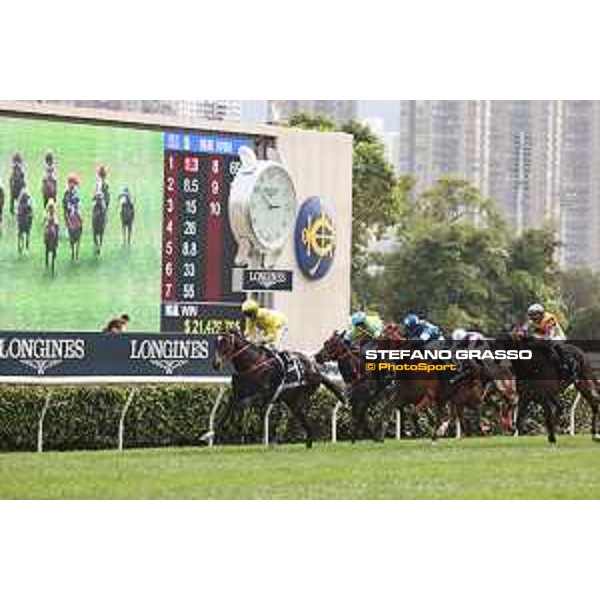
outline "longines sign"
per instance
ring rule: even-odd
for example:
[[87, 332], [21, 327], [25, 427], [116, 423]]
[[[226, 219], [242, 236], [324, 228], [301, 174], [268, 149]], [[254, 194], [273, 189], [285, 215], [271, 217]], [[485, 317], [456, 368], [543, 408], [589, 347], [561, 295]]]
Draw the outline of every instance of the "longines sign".
[[11, 380], [34, 377], [53, 378], [93, 378], [155, 379], [218, 378], [228, 374], [214, 371], [211, 364], [214, 348], [214, 338], [176, 335], [124, 335], [86, 334], [36, 334], [0, 332], [0, 384], [3, 378]]
[[243, 271], [242, 286], [242, 290], [246, 292], [263, 291], [292, 291], [293, 287], [293, 272], [288, 270], [247, 269]]

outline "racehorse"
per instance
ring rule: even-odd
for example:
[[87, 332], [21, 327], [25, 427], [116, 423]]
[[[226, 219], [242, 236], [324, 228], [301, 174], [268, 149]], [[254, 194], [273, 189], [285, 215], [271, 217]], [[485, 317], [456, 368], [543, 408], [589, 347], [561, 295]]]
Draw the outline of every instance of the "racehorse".
[[513, 431], [514, 426], [513, 419], [513, 414], [516, 410], [518, 405], [518, 396], [513, 374], [509, 367], [491, 360], [486, 359], [479, 362], [481, 368], [482, 382], [484, 386], [484, 391], [482, 403], [489, 399], [498, 398], [500, 404], [499, 411], [500, 420], [502, 428], [505, 433], [509, 433]]
[[600, 384], [596, 378], [589, 359], [581, 349], [571, 344], [561, 343], [561, 354], [575, 366], [573, 378], [567, 378], [555, 361], [551, 359], [552, 342], [525, 337], [520, 331], [498, 337], [506, 341], [511, 341], [520, 349], [532, 350], [532, 360], [513, 360], [512, 364], [517, 380], [517, 390], [519, 399], [516, 422], [516, 434], [523, 430], [524, 421], [531, 403], [537, 403], [542, 407], [548, 440], [551, 444], [556, 443], [556, 433], [557, 411], [561, 395], [572, 383], [586, 401], [592, 411], [591, 432], [593, 440], [600, 442]]
[[17, 212], [18, 242], [18, 250], [19, 254], [22, 254], [23, 250], [29, 250], [29, 241], [33, 218], [33, 211], [30, 197], [24, 190], [19, 197]]
[[[443, 420], [448, 402], [450, 406], [450, 417], [458, 418], [464, 429], [464, 408], [478, 409], [481, 405], [483, 390], [477, 365], [470, 363], [461, 383], [447, 390], [438, 377], [424, 378], [421, 371], [404, 371], [402, 377], [398, 378], [394, 375], [387, 379], [381, 380], [376, 372], [361, 373], [360, 357], [358, 348], [351, 349], [343, 336], [336, 332], [325, 344], [316, 357], [317, 361], [338, 360], [341, 374], [352, 374], [351, 390], [349, 396], [354, 419], [358, 420], [354, 434], [361, 429], [370, 431], [367, 412], [370, 405], [383, 397], [400, 410], [409, 405], [414, 405], [418, 411], [430, 406], [434, 409], [435, 423], [432, 432], [432, 441], [436, 440], [438, 435], [447, 429], [450, 419]], [[388, 326], [383, 332], [388, 338], [379, 340], [388, 350], [393, 348], [389, 341], [401, 343], [405, 340], [396, 327], [395, 331]], [[369, 382], [379, 384], [379, 393], [372, 392], [370, 396], [352, 392], [353, 387], [360, 383], [365, 387]]]
[[135, 209], [133, 201], [129, 195], [126, 194], [122, 196], [121, 203], [120, 215], [122, 227], [123, 239], [123, 245], [130, 246], [131, 242], [132, 229], [135, 216]]
[[19, 199], [26, 186], [25, 176], [20, 157], [19, 155], [15, 155], [14, 159], [13, 169], [11, 174], [9, 183], [10, 191], [10, 214], [14, 216], [15, 210], [15, 204]]
[[[213, 367], [216, 371], [221, 370], [225, 362], [230, 362], [236, 371], [232, 377], [232, 392], [224, 412], [219, 419], [215, 428], [217, 432], [223, 424], [252, 404], [257, 404], [263, 408], [265, 412], [276, 403], [280, 402], [286, 405], [305, 431], [307, 449], [312, 447], [315, 435], [315, 426], [308, 414], [311, 399], [322, 384], [331, 391], [339, 401], [346, 402], [343, 392], [328, 378], [317, 370], [313, 362], [306, 355], [296, 352], [288, 354], [302, 373], [293, 384], [288, 384], [282, 354], [248, 342], [237, 329], [229, 329], [217, 338]], [[205, 437], [214, 436], [216, 432], [210, 431]]]
[[324, 342], [323, 347], [315, 354], [315, 360], [319, 364], [336, 361], [343, 380], [347, 387], [347, 396], [352, 415], [351, 440], [353, 444], [364, 434], [375, 441], [382, 441], [383, 436], [376, 433], [368, 413], [369, 407], [382, 397], [387, 397], [393, 392], [392, 387], [385, 382], [381, 382], [365, 379], [361, 374], [359, 362], [355, 353], [355, 348], [345, 339], [344, 334], [335, 331], [329, 339]]
[[44, 209], [46, 209], [48, 202], [52, 201], [56, 202], [57, 196], [57, 183], [56, 179], [52, 176], [47, 175], [42, 182], [42, 194], [44, 206]]
[[96, 255], [99, 256], [101, 252], [103, 242], [103, 238], [106, 226], [107, 218], [107, 207], [102, 194], [95, 194], [94, 201], [92, 219], [93, 236]]
[[48, 219], [46, 223], [44, 234], [45, 250], [45, 260], [46, 268], [47, 270], [50, 266], [52, 278], [55, 276], [55, 264], [59, 239], [59, 230], [58, 223], [53, 219]]
[[83, 226], [82, 218], [78, 209], [74, 206], [70, 206], [68, 209], [67, 218], [67, 225], [69, 238], [71, 249], [71, 260], [74, 261], [79, 259], [79, 252]]

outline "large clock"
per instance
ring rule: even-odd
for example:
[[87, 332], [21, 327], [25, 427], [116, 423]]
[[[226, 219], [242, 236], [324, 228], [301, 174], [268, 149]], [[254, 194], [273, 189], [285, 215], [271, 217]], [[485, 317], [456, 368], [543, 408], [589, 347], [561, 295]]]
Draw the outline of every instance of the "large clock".
[[239, 245], [237, 264], [248, 264], [248, 257], [254, 253], [266, 257], [279, 255], [294, 228], [298, 207], [298, 201], [292, 177], [284, 165], [273, 160], [258, 160], [251, 149], [244, 147], [240, 149], [241, 165], [231, 187], [229, 206], [229, 213], [231, 226]]

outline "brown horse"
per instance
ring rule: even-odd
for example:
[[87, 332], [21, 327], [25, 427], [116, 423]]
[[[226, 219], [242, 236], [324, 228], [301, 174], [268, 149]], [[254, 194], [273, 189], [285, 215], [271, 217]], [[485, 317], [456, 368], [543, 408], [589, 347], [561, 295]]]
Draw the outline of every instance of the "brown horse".
[[15, 215], [15, 205], [18, 201], [22, 193], [27, 188], [26, 181], [25, 172], [21, 155], [18, 152], [13, 158], [13, 167], [9, 182], [10, 194], [10, 214]]
[[519, 398], [516, 423], [516, 434], [523, 430], [524, 421], [531, 403], [537, 403], [542, 407], [549, 443], [556, 443], [556, 426], [559, 397], [572, 383], [588, 403], [592, 413], [591, 428], [592, 440], [600, 442], [600, 386], [587, 355], [579, 348], [571, 344], [561, 343], [561, 354], [575, 366], [573, 377], [568, 380], [553, 357], [554, 342], [528, 338], [520, 330], [501, 336], [504, 341], [511, 341], [518, 348], [532, 351], [532, 360], [516, 360], [511, 362], [517, 379], [517, 390]]
[[346, 396], [348, 400], [352, 415], [351, 439], [352, 443], [364, 436], [377, 441], [383, 441], [383, 425], [380, 432], [376, 432], [368, 412], [369, 407], [374, 405], [377, 401], [383, 398], [388, 399], [390, 395], [394, 393], [393, 387], [386, 382], [374, 381], [366, 378], [362, 375], [358, 358], [358, 348], [350, 344], [345, 338], [344, 334], [336, 331], [332, 335], [315, 355], [315, 359], [318, 364], [324, 364], [328, 362], [337, 362], [339, 370], [346, 387]]
[[59, 240], [59, 227], [57, 221], [54, 219], [47, 219], [44, 232], [45, 254], [45, 259], [46, 269], [50, 268], [52, 277], [55, 277], [55, 266], [57, 251]]
[[132, 230], [135, 217], [135, 207], [132, 199], [127, 189], [120, 196], [121, 203], [120, 214], [122, 228], [123, 240], [123, 246], [130, 246], [131, 244]]
[[103, 239], [106, 227], [107, 219], [107, 206], [104, 197], [101, 193], [97, 193], [94, 198], [94, 201], [92, 215], [92, 221], [93, 237], [96, 255], [100, 256], [103, 243]]
[[67, 225], [71, 250], [71, 260], [74, 261], [79, 260], [79, 253], [83, 227], [83, 222], [79, 210], [74, 206], [70, 206], [67, 215]]
[[[345, 402], [345, 397], [337, 385], [317, 370], [313, 362], [302, 353], [290, 353], [285, 358], [282, 353], [272, 351], [252, 343], [245, 339], [240, 332], [234, 329], [230, 329], [217, 338], [215, 354], [213, 360], [213, 368], [219, 371], [227, 361], [233, 365], [235, 372], [232, 378], [232, 393], [226, 407], [215, 428], [217, 432], [223, 424], [252, 404], [257, 404], [266, 412], [276, 403], [284, 403], [306, 432], [306, 447], [311, 449], [315, 436], [315, 426], [308, 414], [311, 399], [322, 384], [334, 394], [339, 401]], [[286, 364], [292, 362], [300, 374], [293, 383], [286, 378]], [[215, 431], [208, 433], [205, 438], [214, 437]]]
[[42, 194], [44, 206], [45, 210], [49, 201], [56, 202], [57, 196], [57, 181], [53, 176], [47, 175], [42, 181]]
[[19, 254], [22, 254], [23, 250], [29, 250], [29, 242], [33, 219], [33, 210], [30, 197], [24, 190], [18, 199], [17, 214], [18, 244], [18, 250]]
[[[337, 359], [341, 374], [349, 387], [348, 396], [352, 410], [353, 420], [353, 437], [361, 430], [372, 432], [368, 416], [368, 408], [380, 400], [385, 400], [388, 409], [394, 407], [400, 410], [412, 405], [419, 411], [432, 407], [435, 417], [435, 422], [432, 431], [432, 440], [436, 440], [439, 434], [446, 431], [450, 419], [444, 419], [449, 405], [450, 418], [457, 417], [464, 426], [464, 408], [480, 408], [483, 392], [479, 372], [475, 365], [470, 365], [469, 373], [460, 384], [448, 389], [438, 376], [423, 377], [423, 371], [405, 371], [401, 378], [394, 375], [384, 379], [379, 378], [377, 372], [362, 371], [359, 347], [351, 346], [341, 333], [335, 332], [326, 342], [315, 358], [319, 363]], [[387, 339], [373, 340], [374, 344], [384, 343], [387, 349], [393, 349], [394, 343], [390, 345], [390, 341], [400, 344], [406, 341], [396, 326], [390, 325], [384, 331]]]

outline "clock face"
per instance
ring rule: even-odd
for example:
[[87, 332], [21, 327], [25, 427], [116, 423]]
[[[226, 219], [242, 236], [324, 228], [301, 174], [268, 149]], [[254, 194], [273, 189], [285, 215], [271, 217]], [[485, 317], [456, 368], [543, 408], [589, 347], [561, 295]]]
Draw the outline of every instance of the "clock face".
[[259, 242], [268, 249], [277, 249], [284, 243], [294, 226], [296, 217], [297, 203], [294, 187], [290, 177], [286, 170], [277, 165], [270, 165], [262, 173], [258, 179], [251, 195], [248, 207], [251, 227]]

